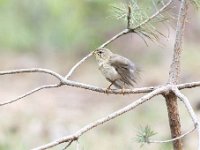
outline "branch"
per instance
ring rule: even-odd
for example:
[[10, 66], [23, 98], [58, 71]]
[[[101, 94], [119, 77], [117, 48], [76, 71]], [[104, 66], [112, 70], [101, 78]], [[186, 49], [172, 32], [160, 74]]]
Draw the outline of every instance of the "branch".
[[[186, 19], [187, 9], [187, 0], [181, 0], [180, 5], [178, 16], [178, 18], [176, 28], [176, 35], [173, 52], [173, 56], [172, 61], [170, 66], [168, 83], [172, 85], [175, 85], [179, 83], [180, 73], [180, 61], [182, 50], [183, 37], [184, 33]], [[165, 95], [166, 102], [168, 114], [170, 128], [172, 137], [177, 137], [181, 135], [181, 128], [180, 117], [178, 109], [177, 96], [173, 93], [175, 92], [171, 91]], [[181, 140], [180, 139], [173, 142], [173, 146], [174, 150], [181, 150], [183, 149], [183, 145]]]
[[77, 68], [90, 57], [93, 55], [93, 51], [91, 52], [83, 58], [77, 63], [73, 66], [65, 77], [65, 79], [69, 79], [70, 78], [72, 74], [75, 70]]
[[188, 83], [178, 84], [177, 87], [180, 91], [181, 90], [187, 88], [192, 88], [199, 87], [200, 85], [200, 81], [197, 81], [195, 82]]
[[[89, 90], [100, 93], [112, 94], [125, 94], [123, 95], [130, 94], [136, 94], [147, 93], [152, 92], [152, 91], [161, 87], [163, 86], [146, 87], [130, 89], [124, 89], [123, 93], [122, 92], [120, 89], [116, 89], [108, 90], [106, 88], [102, 88], [95, 86], [82, 83], [69, 80], [65, 79], [60, 75], [57, 73], [47, 69], [35, 68], [31, 68], [33, 69], [24, 69], [14, 70], [4, 71], [0, 71], [0, 75], [12, 74], [29, 73], [33, 72], [35, 73], [40, 72], [52, 75], [61, 81], [60, 83], [51, 85], [46, 85], [39, 87], [36, 88], [14, 99], [6, 101], [7, 102], [0, 103], [0, 106], [2, 106], [10, 104], [22, 99], [35, 93], [36, 92], [44, 89], [53, 88], [59, 87], [64, 85]], [[200, 85], [200, 81], [196, 81], [198, 82], [185, 83], [177, 85], [177, 88], [180, 90], [187, 88], [192, 88], [199, 87]]]
[[64, 79], [62, 76], [55, 72], [48, 69], [36, 68], [31, 68], [29, 69], [22, 69], [14, 70], [4, 71], [0, 71], [0, 75], [16, 74], [23, 73], [42, 73], [49, 74], [53, 76], [62, 82]]
[[20, 100], [30, 95], [32, 95], [32, 94], [37, 92], [43, 89], [46, 89], [59, 87], [62, 85], [60, 84], [54, 84], [50, 85], [45, 85], [34, 89], [28, 92], [27, 92], [24, 94], [14, 99], [1, 103], [0, 102], [0, 106], [2, 106], [10, 104]]
[[179, 11], [177, 24], [176, 29], [176, 37], [174, 46], [174, 50], [172, 62], [170, 67], [169, 76], [169, 80], [168, 82], [172, 84], [177, 84], [179, 80], [180, 72], [180, 60], [182, 51], [182, 47], [184, 32], [186, 20], [188, 5], [188, 4], [187, 0], [181, 0], [180, 8]]
[[173, 87], [172, 89], [173, 91], [176, 95], [184, 104], [189, 114], [193, 121], [194, 125], [199, 124], [199, 122], [197, 116], [194, 111], [187, 97], [180, 92], [177, 87]]
[[130, 29], [131, 21], [131, 7], [132, 6], [128, 5], [128, 9], [127, 18], [127, 29]]
[[[93, 91], [95, 92], [107, 94], [133, 94], [136, 93], [134, 94], [138, 93], [136, 94], [143, 93], [148, 93], [158, 88], [159, 87], [145, 87], [139, 88], [129, 89], [125, 89], [124, 88], [123, 93], [121, 89], [115, 89], [107, 90], [107, 88], [102, 88], [95, 86], [82, 83], [74, 81], [68, 80], [67, 80], [62, 83], [64, 85], [65, 85], [73, 87], [80, 88]], [[160, 87], [162, 86], [158, 86]]]
[[75, 140], [73, 140], [69, 141], [69, 143], [61, 150], [66, 150], [73, 142]]
[[181, 135], [175, 138], [174, 138], [167, 140], [161, 140], [163, 141], [159, 140], [149, 140], [148, 143], [167, 143], [175, 141], [184, 137], [192, 132], [197, 128], [193, 127], [192, 129]]
[[[161, 13], [172, 3], [172, 0], [169, 0], [168, 3], [167, 3], [155, 13], [152, 15], [147, 19], [142, 22], [142, 23], [135, 27], [131, 29], [129, 29], [130, 25], [130, 15], [131, 11], [129, 6], [128, 9], [129, 9], [128, 12], [127, 25], [127, 29], [125, 29], [115, 35], [111, 38], [105, 42], [100, 46], [96, 49], [107, 47], [106, 46], [109, 44], [120, 37], [126, 34], [130, 33], [134, 33], [136, 29], [137, 29], [143, 26], [159, 15]], [[84, 62], [90, 57], [92, 56], [93, 52], [94, 51], [92, 51], [78, 62], [76, 63], [65, 77], [67, 79], [69, 79], [74, 71]]]
[[173, 1], [174, 0], [169, 0], [166, 4], [157, 11], [155, 12], [157, 13], [155, 13], [147, 19], [138, 25], [139, 26], [134, 27], [134, 30], [140, 28], [142, 26], [143, 26], [149, 22], [163, 12]]
[[75, 133], [71, 135], [67, 136], [52, 142], [33, 149], [34, 150], [44, 150], [49, 148], [54, 147], [62, 143], [68, 142], [68, 141], [72, 140], [76, 140], [81, 136], [90, 130], [91, 130], [115, 118], [120, 116], [125, 113], [131, 110], [132, 110], [143, 103], [149, 100], [155, 96], [167, 91], [169, 88], [168, 86], [164, 86], [151, 92], [130, 104], [123, 108], [117, 111], [116, 111], [109, 115], [87, 125], [82, 128]]
[[200, 124], [199, 120], [192, 107], [187, 97], [180, 92], [176, 87], [173, 87], [172, 89], [173, 91], [176, 95], [184, 104], [190, 116], [191, 117], [194, 124], [194, 127], [197, 128], [198, 132], [198, 150], [200, 150]]

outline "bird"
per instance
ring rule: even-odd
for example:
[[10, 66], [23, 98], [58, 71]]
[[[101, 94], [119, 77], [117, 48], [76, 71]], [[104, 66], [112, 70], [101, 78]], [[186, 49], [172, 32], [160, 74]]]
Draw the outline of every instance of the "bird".
[[96, 49], [93, 53], [95, 55], [96, 59], [99, 69], [106, 79], [111, 83], [106, 90], [106, 91], [110, 90], [112, 85], [113, 85], [118, 89], [122, 89], [122, 92], [124, 92], [124, 89], [132, 89], [136, 83], [137, 79], [139, 76], [139, 69], [132, 61], [127, 58], [120, 55], [114, 53], [110, 50], [106, 48], [98, 48], [100, 49]]

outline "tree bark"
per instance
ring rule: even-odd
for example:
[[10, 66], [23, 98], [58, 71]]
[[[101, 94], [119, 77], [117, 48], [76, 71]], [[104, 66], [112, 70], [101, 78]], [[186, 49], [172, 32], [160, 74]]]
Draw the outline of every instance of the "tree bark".
[[[181, 126], [180, 121], [178, 108], [177, 99], [176, 95], [172, 92], [167, 93], [169, 94], [164, 95], [166, 102], [168, 114], [169, 122], [171, 133], [171, 137], [174, 138], [175, 138], [181, 135]], [[173, 142], [173, 149], [176, 150], [182, 150], [182, 145], [183, 147], [182, 140], [180, 139]]]
[[[173, 85], [178, 84], [180, 76], [180, 60], [182, 49], [182, 44], [184, 33], [185, 24], [186, 20], [187, 8], [188, 7], [187, 0], [181, 0], [180, 8], [179, 11], [177, 24], [176, 29], [176, 37], [174, 46], [174, 50], [172, 62], [170, 68], [169, 74], [169, 78], [168, 83]], [[168, 114], [169, 122], [171, 133], [171, 137], [173, 138], [177, 137], [181, 135], [181, 127], [179, 113], [178, 109], [177, 98], [175, 94], [171, 91], [168, 93], [167, 93], [164, 95], [166, 102]], [[173, 142], [173, 149], [176, 150], [182, 150], [183, 148], [182, 140], [180, 139]]]

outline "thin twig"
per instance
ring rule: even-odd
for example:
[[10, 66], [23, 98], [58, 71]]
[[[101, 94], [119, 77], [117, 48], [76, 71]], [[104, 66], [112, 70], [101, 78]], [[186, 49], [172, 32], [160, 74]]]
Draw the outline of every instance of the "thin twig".
[[76, 150], [80, 150], [80, 144], [78, 140], [76, 140]]
[[111, 38], [100, 46], [97, 48], [104, 48], [105, 47], [112, 42], [122, 36], [129, 33], [134, 32], [134, 30], [130, 29], [125, 29], [123, 30]]
[[[160, 9], [154, 14], [140, 24], [132, 29], [128, 29], [130, 28], [126, 29], [122, 30], [122, 31], [115, 35], [100, 46], [96, 49], [100, 48], [103, 48], [107, 46], [109, 44], [123, 35], [130, 33], [136, 32], [135, 31], [135, 30], [143, 26], [154, 18], [158, 15], [163, 11], [171, 4], [172, 0], [168, 0], [170, 1]], [[76, 69], [77, 68], [90, 57], [92, 56], [93, 52], [94, 51], [92, 51], [78, 62], [76, 63], [65, 77], [67, 79], [69, 79], [70, 78], [72, 74]], [[130, 23], [129, 21], [128, 23], [128, 27], [130, 27]], [[130, 21], [128, 18], [127, 22], [128, 20]], [[130, 12], [131, 14], [131, 11]]]
[[67, 143], [67, 145], [61, 150], [66, 150], [72, 143], [74, 140], [72, 140]]
[[34, 150], [44, 150], [49, 148], [54, 147], [62, 143], [67, 142], [73, 139], [77, 139], [84, 134], [89, 131], [103, 124], [104, 124], [109, 121], [118, 117], [127, 112], [132, 110], [143, 103], [149, 100], [155, 96], [167, 91], [170, 88], [167, 86], [163, 87], [159, 87], [161, 88], [155, 90], [150, 93], [147, 94], [139, 99], [135, 101], [123, 108], [117, 111], [116, 111], [109, 115], [87, 125], [82, 128], [73, 134], [62, 138], [47, 144], [33, 149]]
[[172, 89], [173, 91], [176, 95], [184, 104], [190, 116], [191, 117], [194, 124], [194, 127], [197, 128], [198, 134], [198, 150], [200, 150], [200, 123], [198, 117], [195, 113], [187, 97], [180, 92], [177, 87], [174, 86]]
[[14, 70], [4, 71], [0, 71], [0, 75], [16, 74], [25, 73], [42, 73], [49, 74], [55, 77], [62, 82], [64, 79], [62, 76], [55, 72], [48, 69], [36, 68], [30, 68], [28, 69], [20, 69]]
[[194, 111], [187, 97], [181, 93], [177, 87], [173, 86], [172, 91], [173, 89], [173, 91], [176, 95], [184, 104], [190, 116], [191, 117], [194, 124], [194, 125], [198, 124], [199, 121], [198, 120], [197, 116]]
[[154, 18], [156, 17], [164, 11], [173, 1], [174, 0], [169, 0], [163, 7], [156, 11], [156, 13], [155, 13], [151, 16], [138, 25], [139, 26], [134, 27], [134, 31], [135, 30], [139, 28], [144, 25], [150, 21]]
[[131, 7], [132, 6], [128, 5], [128, 9], [127, 18], [127, 29], [130, 29], [131, 21]]
[[78, 67], [90, 57], [93, 55], [93, 52], [91, 52], [83, 58], [71, 68], [71, 69], [65, 77], [65, 79], [69, 79], [74, 71], [76, 71], [74, 70]]
[[43, 89], [55, 88], [61, 86], [61, 84], [53, 84], [49, 85], [44, 85], [36, 88], [28, 92], [27, 92], [24, 94], [18, 97], [8, 101], [1, 103], [0, 102], [0, 106], [2, 106], [10, 104], [20, 100], [28, 96], [33, 94], [34, 93], [39, 91]]
[[[87, 55], [74, 65], [65, 77], [65, 79], [69, 79], [70, 78], [72, 74], [76, 69], [77, 68], [90, 57], [93, 55], [93, 51], [91, 52]], [[117, 34], [107, 41], [100, 46], [99, 47], [99, 48], [103, 48], [108, 45], [108, 44], [112, 42], [123, 35], [129, 33], [133, 31], [131, 30], [126, 29], [122, 31]]]
[[194, 126], [193, 128], [180, 136], [178, 136], [178, 137], [166, 140], [149, 140], [148, 143], [167, 143], [175, 141], [184, 137], [192, 132], [196, 129]]

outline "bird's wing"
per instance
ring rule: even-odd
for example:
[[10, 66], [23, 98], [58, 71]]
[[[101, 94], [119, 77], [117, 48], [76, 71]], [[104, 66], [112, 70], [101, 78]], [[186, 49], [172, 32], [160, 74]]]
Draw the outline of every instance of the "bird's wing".
[[114, 67], [121, 77], [122, 79], [125, 83], [133, 86], [134, 83], [136, 83], [137, 73], [138, 72], [136, 67], [135, 64], [128, 59], [122, 56], [115, 54], [111, 56], [110, 61], [109, 60], [110, 65]]

